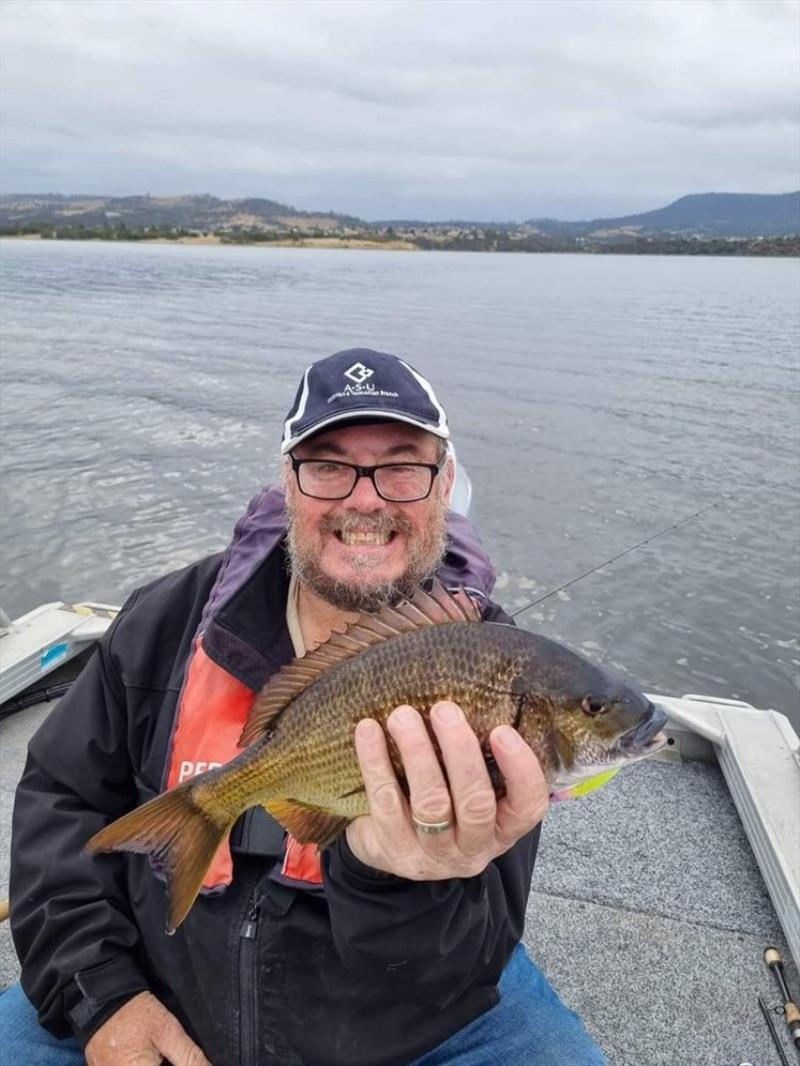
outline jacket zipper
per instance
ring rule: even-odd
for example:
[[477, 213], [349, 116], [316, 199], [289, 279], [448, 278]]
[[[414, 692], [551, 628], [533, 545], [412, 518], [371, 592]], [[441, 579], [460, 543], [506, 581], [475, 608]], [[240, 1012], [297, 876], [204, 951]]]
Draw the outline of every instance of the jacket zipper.
[[256, 1062], [256, 971], [255, 959], [259, 919], [259, 907], [255, 889], [248, 903], [248, 909], [240, 930], [239, 959], [240, 1046], [238, 1062], [239, 1066], [253, 1066]]

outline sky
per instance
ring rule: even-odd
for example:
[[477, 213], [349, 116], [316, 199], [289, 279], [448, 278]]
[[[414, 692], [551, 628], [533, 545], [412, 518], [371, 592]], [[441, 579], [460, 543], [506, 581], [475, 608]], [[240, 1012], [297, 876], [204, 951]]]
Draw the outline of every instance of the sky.
[[657, 208], [685, 194], [704, 192], [788, 192], [800, 187], [800, 2], [793, 0], [402, 0], [289, 0], [3, 0], [0, 10], [0, 190], [5, 193], [89, 193], [113, 195], [209, 193], [221, 197], [266, 197], [308, 210], [333, 210], [371, 219], [463, 219], [504, 221], [543, 217], [570, 219], [607, 217]]

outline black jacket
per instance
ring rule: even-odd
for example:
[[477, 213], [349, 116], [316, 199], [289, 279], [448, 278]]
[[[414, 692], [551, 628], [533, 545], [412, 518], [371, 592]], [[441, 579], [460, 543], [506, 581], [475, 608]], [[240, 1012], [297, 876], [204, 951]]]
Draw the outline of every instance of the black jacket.
[[[224, 894], [200, 896], [174, 937], [165, 935], [165, 891], [145, 856], [127, 854], [88, 858], [81, 849], [94, 831], [159, 792], [187, 657], [222, 558], [215, 555], [133, 593], [83, 673], [33, 738], [14, 811], [11, 888], [13, 936], [22, 965], [22, 985], [47, 1029], [59, 1036], [74, 1032], [82, 1043], [133, 994], [148, 988], [175, 1014], [216, 1066], [246, 1066], [272, 1063], [291, 1066], [401, 1066], [433, 1048], [498, 1001], [497, 981], [522, 931], [539, 831], [532, 832], [473, 879], [417, 883], [376, 873], [356, 860], [342, 837], [324, 856], [324, 893], [294, 889], [268, 876], [283, 845], [283, 832], [260, 808], [246, 812], [233, 831], [234, 881]], [[287, 581], [282, 549], [266, 558], [226, 609], [223, 624], [236, 640], [257, 639], [269, 674], [294, 656], [285, 623]], [[489, 604], [485, 618], [507, 621], [499, 608]]]

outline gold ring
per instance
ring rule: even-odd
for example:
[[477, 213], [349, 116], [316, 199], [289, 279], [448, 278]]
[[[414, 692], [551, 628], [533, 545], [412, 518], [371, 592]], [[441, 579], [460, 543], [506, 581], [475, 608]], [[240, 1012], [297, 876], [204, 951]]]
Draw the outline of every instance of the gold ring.
[[412, 819], [418, 832], [425, 834], [434, 835], [447, 831], [453, 827], [453, 822], [449, 819], [444, 821], [433, 823], [426, 822], [419, 819], [412, 814]]

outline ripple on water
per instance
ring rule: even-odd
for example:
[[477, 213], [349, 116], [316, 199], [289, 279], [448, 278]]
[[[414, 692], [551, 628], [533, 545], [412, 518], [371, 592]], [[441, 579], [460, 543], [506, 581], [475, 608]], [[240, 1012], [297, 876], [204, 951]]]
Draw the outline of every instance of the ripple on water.
[[[666, 693], [701, 689], [796, 713], [800, 566], [798, 562], [798, 265], [795, 261], [705, 260], [612, 257], [443, 255], [10, 242], [3, 245], [0, 319], [3, 352], [0, 598], [13, 615], [55, 596], [120, 601], [132, 586], [225, 544], [251, 494], [275, 476], [280, 425], [303, 368], [316, 356], [356, 343], [397, 351], [428, 373], [445, 401], [461, 457], [473, 477], [475, 522], [499, 570], [496, 598], [514, 610], [596, 566], [597, 571], [520, 615], [520, 621]], [[719, 506], [610, 564], [609, 557], [714, 502]]]

